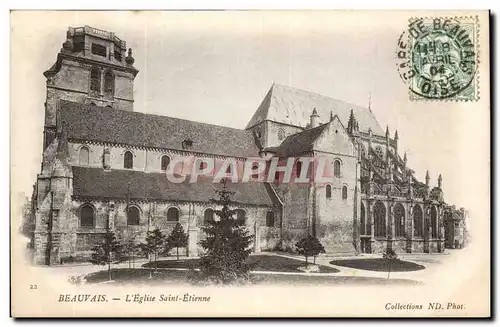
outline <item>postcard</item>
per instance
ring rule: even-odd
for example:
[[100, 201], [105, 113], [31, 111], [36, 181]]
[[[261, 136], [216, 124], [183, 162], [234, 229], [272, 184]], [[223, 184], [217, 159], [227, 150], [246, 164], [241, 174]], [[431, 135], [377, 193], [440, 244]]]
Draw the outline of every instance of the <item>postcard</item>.
[[11, 11], [11, 312], [17, 317], [490, 317], [490, 76], [489, 11]]

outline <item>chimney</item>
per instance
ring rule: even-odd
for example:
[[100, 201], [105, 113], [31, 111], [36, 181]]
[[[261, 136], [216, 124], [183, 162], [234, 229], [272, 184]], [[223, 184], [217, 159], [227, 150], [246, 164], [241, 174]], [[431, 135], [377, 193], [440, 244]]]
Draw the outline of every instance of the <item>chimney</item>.
[[317, 113], [316, 108], [314, 108], [312, 113], [310, 117], [310, 128], [314, 128], [319, 126], [319, 115]]

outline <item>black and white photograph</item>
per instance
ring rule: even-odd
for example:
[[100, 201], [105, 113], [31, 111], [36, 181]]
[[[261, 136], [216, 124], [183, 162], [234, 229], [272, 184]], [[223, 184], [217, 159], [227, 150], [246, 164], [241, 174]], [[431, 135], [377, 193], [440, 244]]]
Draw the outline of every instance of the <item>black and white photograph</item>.
[[11, 11], [11, 123], [11, 222], [12, 316], [17, 317], [490, 317], [490, 112], [489, 11], [258, 11]]

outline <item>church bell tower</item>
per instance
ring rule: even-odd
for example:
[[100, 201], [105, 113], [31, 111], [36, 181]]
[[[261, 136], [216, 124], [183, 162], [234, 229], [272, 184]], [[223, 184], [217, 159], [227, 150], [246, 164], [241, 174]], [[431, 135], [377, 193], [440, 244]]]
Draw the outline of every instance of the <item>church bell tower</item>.
[[66, 38], [58, 55], [56, 62], [51, 68], [44, 72], [46, 79], [47, 93], [45, 105], [44, 150], [53, 140], [56, 133], [56, 118], [60, 99], [78, 103], [89, 104], [117, 109], [133, 111], [133, 83], [138, 71], [133, 65], [135, 60], [132, 55], [132, 48], [127, 51], [126, 43], [113, 33], [88, 26], [74, 28], [69, 27]]

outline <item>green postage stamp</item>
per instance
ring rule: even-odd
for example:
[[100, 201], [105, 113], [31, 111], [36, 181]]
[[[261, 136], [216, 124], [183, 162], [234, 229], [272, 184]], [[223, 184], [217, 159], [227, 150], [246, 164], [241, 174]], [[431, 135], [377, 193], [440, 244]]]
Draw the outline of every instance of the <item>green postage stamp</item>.
[[463, 16], [461, 17], [427, 17], [410, 19], [407, 31], [403, 32], [399, 40], [397, 54], [399, 75], [409, 86], [410, 100], [416, 101], [423, 100], [444, 100], [475, 101], [479, 100], [479, 86], [478, 82], [479, 76], [477, 67], [479, 63], [478, 59], [479, 47], [478, 37], [479, 27], [477, 16]]

